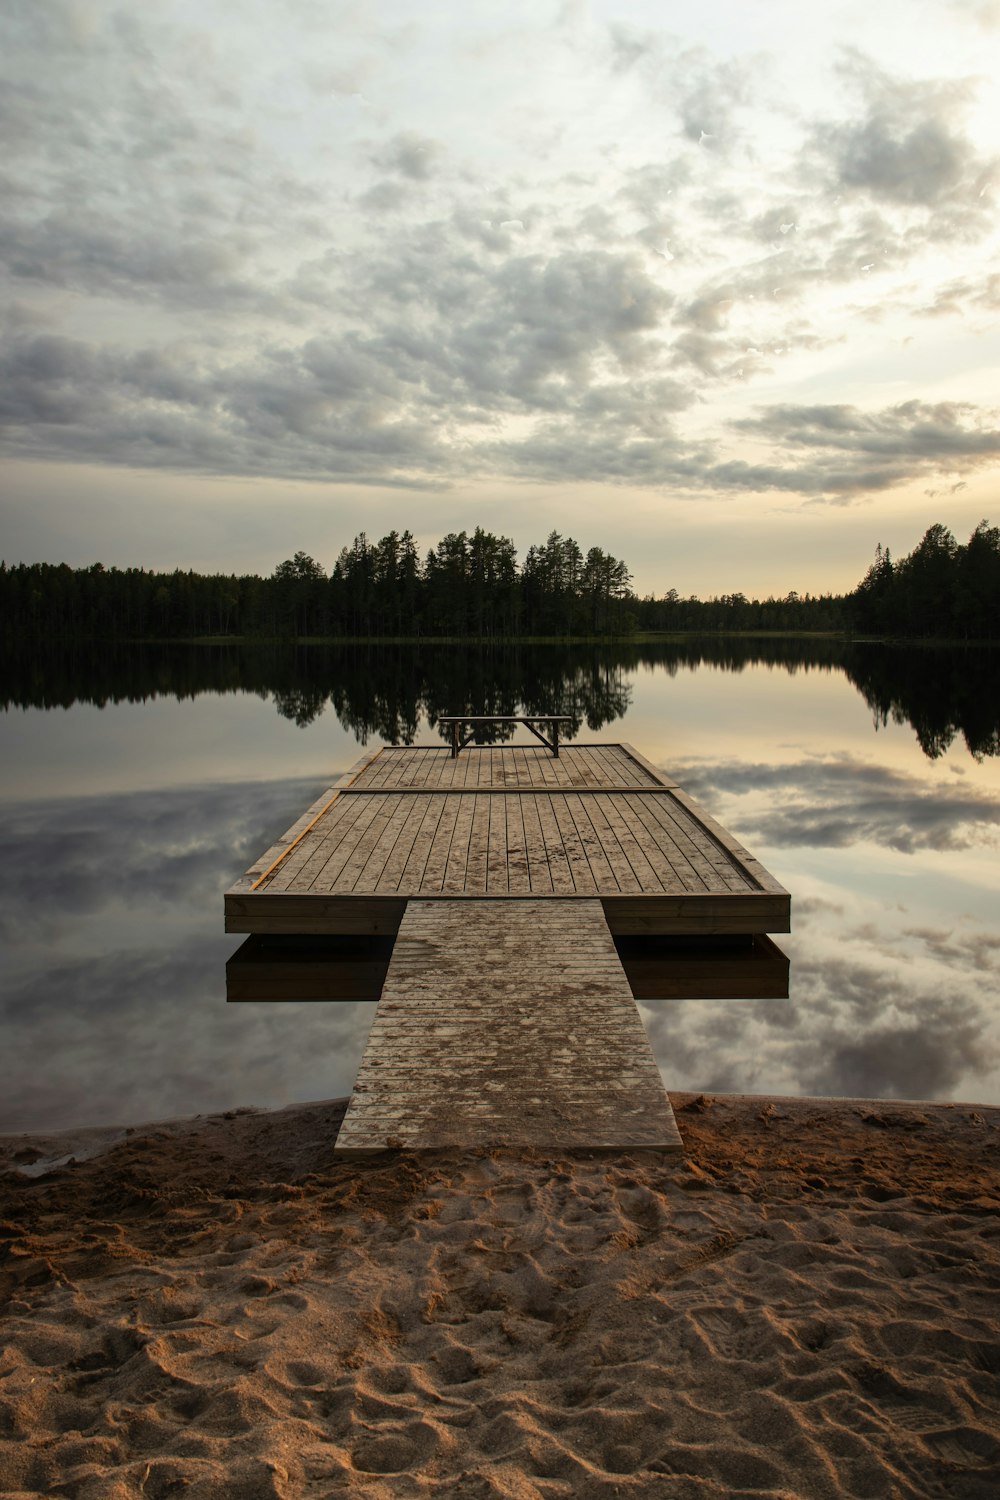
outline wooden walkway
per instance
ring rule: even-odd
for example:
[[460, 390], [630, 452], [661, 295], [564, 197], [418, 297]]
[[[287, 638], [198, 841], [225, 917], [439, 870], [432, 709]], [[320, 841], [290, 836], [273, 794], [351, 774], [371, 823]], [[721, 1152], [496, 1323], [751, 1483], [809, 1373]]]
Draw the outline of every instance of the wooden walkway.
[[335, 1149], [349, 1156], [399, 1146], [411, 1149], [499, 1146], [547, 1149], [600, 1148], [681, 1150], [681, 1138], [599, 901], [510, 901], [499, 899], [471, 903], [449, 899], [410, 903], [401, 923], [366, 1050]]
[[[787, 962], [761, 935], [789, 929], [790, 896], [756, 860], [672, 781], [626, 744], [572, 744], [556, 755], [541, 747], [392, 748], [371, 752], [346, 774], [225, 894], [226, 931], [256, 934], [233, 993], [261, 994], [280, 945], [295, 935], [346, 949], [341, 989], [375, 986], [377, 953], [351, 945], [394, 941], [369, 1042], [337, 1145], [339, 1153], [502, 1144], [540, 1148], [680, 1148], [679, 1135], [632, 994], [664, 986], [649, 945], [668, 941], [686, 951], [675, 963], [676, 987], [695, 993], [740, 986], [749, 948], [755, 959], [759, 993], [787, 983]], [[734, 957], [709, 954], [709, 974], [695, 949], [715, 934], [727, 935]], [[615, 944], [634, 948], [632, 988]], [[303, 960], [302, 983], [318, 980]]]
[[227, 932], [394, 934], [408, 902], [446, 898], [602, 899], [610, 929], [617, 933], [757, 933], [789, 930], [789, 895], [746, 850], [666, 777], [625, 744], [565, 746], [558, 760], [541, 747], [502, 746], [467, 749], [454, 759], [447, 748], [385, 748], [366, 757], [327, 792], [226, 895]]

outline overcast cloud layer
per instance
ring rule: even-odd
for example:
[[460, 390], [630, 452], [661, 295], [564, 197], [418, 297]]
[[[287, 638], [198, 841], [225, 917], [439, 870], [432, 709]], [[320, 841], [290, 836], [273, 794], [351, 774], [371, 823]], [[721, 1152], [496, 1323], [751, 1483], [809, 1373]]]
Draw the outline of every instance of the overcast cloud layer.
[[[10, 457], [203, 475], [396, 489], [399, 523], [422, 530], [421, 494], [455, 495], [454, 524], [475, 524], [458, 500], [474, 484], [627, 486], [653, 500], [648, 526], [663, 528], [668, 502], [729, 500], [742, 507], [851, 506], [933, 495], [933, 520], [1000, 466], [1000, 418], [996, 406], [998, 120], [991, 102], [999, 35], [993, 6], [908, 0], [859, 23], [854, 9], [832, 4], [808, 25], [782, 1], [698, 7], [574, 3], [438, 9], [268, 0], [242, 7], [175, 0], [153, 7], [112, 0], [8, 0], [0, 26], [4, 152], [0, 201], [0, 436]], [[52, 496], [49, 555], [59, 555], [64, 502]]]

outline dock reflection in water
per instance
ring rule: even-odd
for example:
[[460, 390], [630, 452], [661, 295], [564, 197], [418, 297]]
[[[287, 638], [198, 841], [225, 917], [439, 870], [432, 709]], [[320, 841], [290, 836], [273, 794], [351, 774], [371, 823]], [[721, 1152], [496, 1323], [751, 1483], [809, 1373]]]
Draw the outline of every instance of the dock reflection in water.
[[[744, 999], [787, 999], [789, 994], [789, 959], [770, 937], [760, 934], [747, 936], [679, 937], [618, 936], [614, 941], [635, 1000]], [[309, 937], [257, 934], [247, 938], [226, 964], [226, 988], [228, 1001], [379, 1001], [394, 943], [393, 937]]]
[[379, 1001], [395, 938], [372, 936], [293, 936], [254, 934], [247, 938], [226, 964], [226, 993], [228, 1001]]

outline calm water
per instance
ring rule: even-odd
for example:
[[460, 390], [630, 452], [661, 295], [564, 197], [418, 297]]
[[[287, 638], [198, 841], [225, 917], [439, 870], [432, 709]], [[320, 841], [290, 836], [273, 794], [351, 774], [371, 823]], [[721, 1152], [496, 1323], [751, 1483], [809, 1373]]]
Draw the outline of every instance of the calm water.
[[251, 1104], [269, 1106], [348, 1093], [374, 1007], [365, 1003], [226, 1005], [224, 963], [239, 941], [222, 933], [222, 891], [369, 743], [441, 741], [428, 719], [439, 712], [515, 712], [520, 708], [576, 713], [580, 739], [626, 739], [668, 770], [763, 860], [794, 896], [790, 1001], [662, 1002], [641, 1007], [665, 1081], [671, 1088], [959, 1099], [1000, 1104], [1000, 1030], [997, 973], [1000, 950], [1000, 740], [997, 654], [778, 645], [610, 652], [537, 648], [523, 653], [208, 649], [58, 656], [4, 664], [0, 715], [3, 989], [0, 1005], [0, 1131], [137, 1121]]

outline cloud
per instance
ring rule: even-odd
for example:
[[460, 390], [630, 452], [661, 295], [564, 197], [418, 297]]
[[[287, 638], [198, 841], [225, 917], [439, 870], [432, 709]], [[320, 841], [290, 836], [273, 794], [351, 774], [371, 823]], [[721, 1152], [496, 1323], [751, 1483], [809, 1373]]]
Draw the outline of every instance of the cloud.
[[986, 31], [1000, 29], [1000, 0], [953, 0], [953, 6], [956, 17], [968, 19]]
[[435, 174], [438, 162], [444, 153], [444, 148], [441, 142], [413, 131], [401, 131], [371, 152], [371, 160], [380, 168], [415, 182], [427, 181]]
[[996, 171], [996, 159], [983, 156], [959, 126], [971, 100], [971, 84], [957, 81], [916, 80], [888, 75], [862, 53], [851, 48], [844, 53], [839, 71], [850, 92], [862, 102], [861, 118], [816, 125], [814, 135], [815, 149], [828, 160], [836, 187], [850, 195], [863, 195], [880, 203], [935, 212], [934, 236], [944, 239], [966, 234], [988, 217], [981, 195]]
[[0, 1131], [149, 1120], [246, 1104], [273, 1105], [349, 1093], [374, 1008], [368, 1003], [225, 1005], [225, 962], [240, 940], [222, 933], [222, 892], [269, 843], [288, 828], [320, 790], [314, 781], [290, 780], [0, 804], [0, 820], [7, 857], [0, 871], [0, 910], [9, 952], [0, 1009]]
[[990, 995], [984, 990], [978, 962], [983, 933], [962, 933], [945, 948], [915, 947], [912, 931], [895, 929], [889, 912], [880, 921], [852, 929], [841, 903], [795, 900], [795, 937], [782, 940], [791, 953], [790, 996], [788, 1002], [660, 1002], [640, 1006], [656, 1056], [663, 1058], [665, 1081], [670, 1088], [730, 1092], [760, 1092], [856, 1098], [964, 1099], [987, 1103], [995, 1086], [990, 1075], [1000, 1061], [1000, 1038]]
[[[487, 469], [499, 456], [491, 430], [504, 415], [596, 417], [621, 437], [623, 422], [661, 430], [663, 413], [690, 400], [679, 385], [662, 376], [644, 384], [639, 376], [652, 357], [648, 341], [671, 299], [646, 273], [637, 256], [594, 251], [508, 256], [485, 277], [466, 256], [443, 255], [418, 238], [400, 260], [376, 260], [367, 277], [377, 311], [367, 330], [331, 331], [294, 343], [264, 345], [249, 356], [226, 363], [213, 351], [194, 361], [186, 348], [125, 351], [52, 334], [27, 332], [10, 339], [0, 359], [0, 420], [13, 450], [40, 456], [79, 454], [121, 463], [145, 463], [213, 472], [380, 479], [412, 484]], [[417, 317], [404, 289], [418, 282], [422, 289], [421, 316]], [[523, 467], [532, 448], [511, 451], [513, 467]]]
[[966, 314], [971, 311], [984, 310], [989, 313], [1000, 311], [1000, 272], [983, 276], [957, 278], [936, 289], [934, 300], [917, 310], [925, 317], [945, 317]]
[[651, 104], [659, 110], [673, 114], [683, 139], [703, 150], [730, 152], [743, 137], [738, 114], [753, 102], [755, 78], [761, 67], [761, 58], [717, 60], [702, 46], [685, 46], [679, 38], [664, 32], [645, 30], [614, 21], [608, 26], [608, 66], [613, 74], [637, 73], [643, 80]]
[[739, 813], [741, 826], [757, 838], [777, 847], [849, 847], [859, 843], [873, 843], [908, 854], [921, 850], [953, 850], [1000, 843], [1000, 799], [986, 790], [977, 790], [958, 782], [944, 786], [848, 756], [776, 764], [700, 763], [673, 769], [679, 783], [700, 798], [713, 801], [721, 797], [747, 797]]
[[926, 926], [905, 928], [905, 936], [919, 941], [928, 953], [941, 962], [950, 965], [959, 964], [980, 973], [995, 974], [1000, 966], [1000, 935], [984, 931], [956, 933], [953, 929], [943, 929]]
[[[672, 419], [692, 404], [691, 386], [663, 370], [651, 340], [670, 304], [633, 256], [567, 252], [555, 257], [511, 256], [471, 303], [463, 267], [446, 263], [425, 286], [424, 319], [378, 319], [368, 331], [316, 334], [299, 343], [270, 344], [228, 364], [214, 351], [193, 359], [185, 346], [126, 351], [29, 328], [11, 334], [0, 354], [0, 428], [11, 451], [34, 456], [67, 456], [220, 473], [255, 473], [418, 485], [489, 472], [555, 479], [605, 479], [730, 492], [775, 490], [843, 504], [915, 480], [976, 471], [1000, 459], [1000, 431], [995, 416], [968, 403], [909, 401], [871, 413], [845, 405], [776, 405], [730, 423], [730, 431], [767, 446], [767, 457], [719, 459], [719, 441], [693, 440], [674, 428]], [[689, 331], [676, 341], [673, 355], [708, 368], [733, 357], [709, 330], [725, 322], [728, 298], [692, 302], [678, 315]], [[371, 275], [381, 297], [390, 300], [388, 265], [378, 265]], [[508, 419], [519, 419], [516, 438], [502, 432]]]
[[190, 942], [183, 950], [151, 944], [147, 950], [111, 949], [97, 958], [41, 966], [29, 977], [8, 985], [0, 1008], [5, 1044], [0, 1062], [0, 1132], [149, 1121], [250, 1104], [269, 1108], [304, 1099], [341, 1096], [350, 1092], [375, 1008], [370, 1002], [281, 1002], [226, 1006], [224, 956], [218, 942]]
[[221, 911], [220, 893], [275, 839], [291, 824], [323, 788], [305, 780], [182, 788], [178, 790], [0, 804], [0, 824], [8, 857], [0, 868], [0, 929], [8, 939], [33, 934], [44, 941], [68, 919], [89, 919], [114, 906], [140, 913], [129, 922], [158, 921], [162, 912], [179, 904]]
[[[733, 421], [732, 430], [766, 441], [787, 460], [764, 465], [739, 461], [717, 466], [713, 475], [715, 483], [755, 489], [773, 488], [848, 500], [910, 481], [928, 474], [972, 470], [992, 465], [1000, 458], [1000, 431], [996, 413], [983, 411], [968, 403], [943, 402], [931, 403], [912, 400], [871, 413], [848, 405], [776, 405], [763, 409], [758, 416]], [[811, 455], [808, 463], [794, 461], [802, 451]]]
[[[719, 56], [665, 33], [574, 21], [543, 32], [558, 61], [551, 89], [533, 103], [530, 130], [546, 147], [520, 149], [535, 71], [521, 89], [509, 67], [531, 28], [447, 41], [463, 60], [455, 100], [481, 86], [486, 104], [456, 131], [451, 106], [434, 95], [435, 28], [378, 26], [350, 6], [336, 17], [336, 48], [323, 9], [301, 5], [243, 26], [219, 15], [83, 6], [7, 7], [0, 289], [25, 309], [2, 349], [2, 439], [12, 455], [177, 471], [441, 489], [478, 476], [636, 484], [691, 496], [771, 491], [842, 504], [954, 467], [965, 471], [997, 462], [990, 420], [963, 404], [864, 409], [842, 431], [807, 409], [774, 405], [738, 426], [677, 418], [719, 399], [731, 383], [768, 379], [791, 354], [806, 355], [847, 337], [848, 320], [824, 321], [817, 311], [824, 290], [884, 279], [877, 294], [861, 293], [853, 322], [913, 309], [947, 318], [996, 299], [971, 273], [915, 288], [900, 280], [911, 261], [940, 240], [982, 237], [990, 221], [987, 197], [975, 196], [990, 164], [963, 124], [973, 85], [895, 79], [852, 51], [840, 71], [859, 108], [839, 119], [803, 120], [775, 95], [768, 62]], [[598, 122], [631, 121], [618, 142]], [[362, 83], [378, 102], [368, 110], [355, 98]], [[779, 127], [781, 150], [760, 154]]]

